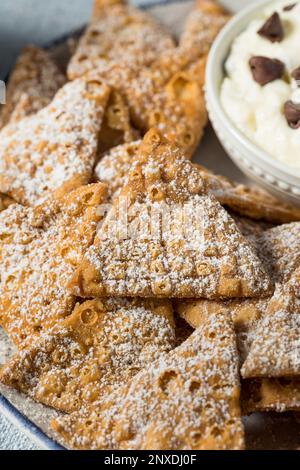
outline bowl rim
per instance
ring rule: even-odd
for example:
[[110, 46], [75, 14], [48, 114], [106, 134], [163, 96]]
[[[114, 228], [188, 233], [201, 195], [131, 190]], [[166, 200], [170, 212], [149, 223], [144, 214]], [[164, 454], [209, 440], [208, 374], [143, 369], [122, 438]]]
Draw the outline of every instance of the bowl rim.
[[[258, 164], [258, 160], [285, 175], [298, 180], [300, 185], [300, 170], [277, 160], [248, 138], [236, 125], [230, 118], [225, 111], [221, 103], [220, 96], [220, 91], [213, 78], [218, 56], [219, 49], [222, 49], [233, 29], [237, 28], [249, 16], [253, 16], [255, 12], [259, 13], [265, 7], [272, 4], [273, 0], [257, 0], [254, 4], [248, 6], [233, 16], [218, 35], [213, 44], [208, 56], [205, 80], [205, 87], [207, 100], [209, 106], [213, 105], [214, 110], [217, 114], [223, 126], [226, 130], [234, 139], [238, 143], [246, 149], [250, 157], [254, 163]], [[225, 56], [221, 58], [222, 62], [227, 58], [228, 51]], [[229, 44], [232, 44], [233, 38]], [[245, 29], [242, 27], [241, 32]]]

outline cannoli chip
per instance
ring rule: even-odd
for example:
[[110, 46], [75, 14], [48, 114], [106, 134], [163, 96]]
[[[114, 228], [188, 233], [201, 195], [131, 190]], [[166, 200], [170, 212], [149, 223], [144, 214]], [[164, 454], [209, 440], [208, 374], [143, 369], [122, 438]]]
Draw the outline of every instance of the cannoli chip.
[[207, 55], [213, 42], [220, 31], [232, 16], [222, 8], [217, 2], [210, 0], [199, 0], [195, 2], [195, 6], [188, 16], [179, 43], [180, 47], [186, 50], [191, 51], [196, 50], [198, 54], [203, 56]]
[[204, 168], [199, 166], [203, 173], [203, 177], [206, 181], [211, 191], [219, 201], [223, 205], [243, 216], [253, 219], [262, 220], [273, 223], [283, 224], [300, 220], [300, 210], [298, 207], [282, 202], [267, 192], [259, 188], [246, 186], [242, 184], [232, 181], [224, 176], [217, 175]]
[[[258, 299], [236, 299], [224, 301], [213, 301], [202, 299], [190, 301], [181, 301], [176, 304], [177, 312], [194, 328], [198, 328], [205, 320], [206, 316], [215, 314], [219, 312], [223, 312], [232, 317], [235, 327], [241, 364], [245, 361], [247, 357], [252, 344], [257, 335], [257, 330], [259, 323], [266, 313], [271, 297], [271, 296]], [[274, 283], [285, 283], [289, 278], [300, 262], [300, 223], [293, 223], [280, 226], [267, 230], [252, 237], [253, 245], [257, 252], [262, 262]]]
[[299, 342], [300, 320], [300, 270], [298, 268], [287, 283], [278, 286], [268, 306], [267, 313], [258, 325], [256, 338], [253, 342], [249, 353], [241, 371], [244, 378], [269, 377], [294, 377], [299, 375], [300, 369], [300, 347]]
[[165, 354], [149, 368], [139, 373], [127, 384], [117, 389], [109, 396], [99, 403], [65, 417], [56, 420], [52, 425], [69, 447], [78, 449], [165, 450], [244, 449], [244, 433], [240, 415], [239, 397], [240, 393], [237, 353], [233, 328], [227, 316], [212, 317], [185, 342], [169, 354]]
[[174, 323], [171, 303], [169, 301], [112, 299], [102, 300], [90, 300], [76, 305], [72, 314], [65, 319], [59, 326], [43, 333], [37, 341], [21, 351], [2, 369], [0, 378], [1, 382], [16, 389], [45, 404], [66, 412], [74, 411], [103, 397], [117, 387], [127, 382], [142, 369], [158, 358], [160, 354], [168, 352], [174, 347], [175, 341]]
[[262, 378], [260, 379], [247, 379], [242, 382], [241, 405], [244, 413], [247, 414], [264, 411], [275, 411], [280, 413], [288, 411], [300, 411], [300, 381], [296, 378], [292, 379], [286, 378]]
[[129, 108], [125, 100], [118, 91], [112, 90], [105, 112], [98, 140], [98, 147], [102, 154], [111, 149], [126, 143], [130, 143], [139, 138], [139, 134], [137, 130], [132, 127], [130, 117]]
[[95, 168], [95, 178], [101, 182], [107, 184], [110, 198], [112, 200], [119, 196], [122, 189], [125, 184], [135, 158], [138, 156], [138, 152], [141, 142], [140, 140], [124, 144], [113, 148], [102, 156], [100, 161]]
[[72, 58], [68, 68], [68, 75], [71, 80], [87, 74], [91, 72], [95, 72], [99, 75], [109, 67], [116, 65], [121, 68], [128, 67], [136, 74], [141, 68], [149, 66], [158, 56], [166, 51], [175, 47], [175, 44], [169, 33], [153, 18], [147, 13], [125, 4], [113, 4], [106, 6], [104, 4], [100, 15], [95, 15], [80, 41], [77, 50]]
[[105, 201], [106, 187], [99, 183], [94, 185], [88, 185], [73, 191], [65, 196], [35, 208], [27, 208], [16, 204], [11, 206], [0, 214], [0, 256], [1, 272], [0, 295], [0, 323], [17, 346], [22, 347], [24, 342], [40, 334], [41, 331], [50, 328], [71, 313], [75, 303], [75, 298], [68, 291], [66, 286], [74, 272], [84, 251], [93, 241], [98, 223], [102, 218], [98, 214], [98, 206]]
[[28, 46], [23, 51], [18, 59], [14, 69], [11, 73], [6, 92], [6, 103], [2, 110], [0, 117], [1, 125], [4, 126], [9, 123], [16, 122], [25, 117], [36, 113], [50, 103], [57, 92], [65, 83], [66, 79], [46, 51], [34, 46]]
[[64, 86], [57, 94], [51, 104], [34, 115], [26, 118], [17, 123], [6, 126], [0, 133], [0, 191], [12, 197], [15, 201], [25, 205], [36, 206], [53, 196], [56, 191], [62, 188], [72, 189], [89, 182], [96, 159], [97, 145], [97, 140], [106, 103], [109, 93], [108, 87], [98, 82], [82, 80], [77, 80]]
[[[70, 285], [75, 294], [83, 297], [102, 296], [180, 297], [231, 298], [244, 296], [255, 297], [268, 294], [271, 288], [270, 281], [252, 247], [238, 230], [232, 219], [214, 198], [208, 195], [199, 172], [189, 161], [182, 158], [180, 150], [165, 139], [156, 130], [152, 130], [145, 137], [139, 151], [139, 157], [134, 164], [130, 173], [128, 183], [123, 189], [120, 196], [115, 202], [95, 240], [93, 246], [87, 251], [82, 263]], [[120, 221], [124, 216], [124, 203], [127, 216], [126, 220]]]

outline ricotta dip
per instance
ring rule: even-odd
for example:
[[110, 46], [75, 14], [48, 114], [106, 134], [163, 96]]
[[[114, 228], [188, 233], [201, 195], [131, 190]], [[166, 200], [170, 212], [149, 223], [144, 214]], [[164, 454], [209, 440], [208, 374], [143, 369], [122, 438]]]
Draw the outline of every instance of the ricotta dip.
[[278, 0], [271, 3], [269, 7], [262, 10], [260, 17], [250, 22], [246, 30], [236, 37], [225, 65], [225, 76], [221, 89], [221, 100], [224, 110], [237, 127], [241, 131], [252, 141], [274, 158], [289, 166], [300, 170], [300, 1]]

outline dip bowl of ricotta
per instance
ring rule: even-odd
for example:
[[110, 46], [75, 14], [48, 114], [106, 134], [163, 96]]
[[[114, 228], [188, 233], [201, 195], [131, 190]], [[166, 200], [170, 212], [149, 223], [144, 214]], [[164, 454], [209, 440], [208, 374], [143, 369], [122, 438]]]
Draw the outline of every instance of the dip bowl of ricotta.
[[206, 99], [211, 122], [221, 142], [229, 155], [244, 173], [259, 184], [283, 199], [300, 205], [300, 0], [262, 0], [253, 3], [230, 21], [220, 33], [211, 50], [208, 60], [206, 75]]

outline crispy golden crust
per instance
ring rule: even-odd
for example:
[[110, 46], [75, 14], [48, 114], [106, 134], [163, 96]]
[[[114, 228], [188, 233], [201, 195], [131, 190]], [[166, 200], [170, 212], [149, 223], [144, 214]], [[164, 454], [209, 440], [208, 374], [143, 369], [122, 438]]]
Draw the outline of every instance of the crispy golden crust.
[[1, 382], [26, 394], [38, 401], [65, 412], [77, 411], [83, 406], [100, 399], [117, 387], [128, 381], [142, 369], [150, 364], [162, 354], [170, 351], [175, 345], [174, 323], [171, 303], [167, 301], [153, 301], [117, 299], [109, 300], [91, 300], [76, 305], [73, 313], [57, 327], [42, 334], [40, 338], [13, 358], [2, 370], [0, 377]]
[[[195, 329], [205, 321], [206, 316], [225, 311], [228, 316], [232, 316], [237, 334], [239, 352], [241, 365], [242, 365], [248, 356], [251, 345], [257, 334], [257, 329], [260, 321], [265, 315], [272, 296], [268, 296], [260, 299], [241, 299], [226, 301], [211, 301], [202, 299], [198, 300], [178, 302], [176, 308], [179, 314]], [[285, 283], [291, 275], [300, 262], [300, 223], [281, 225], [258, 234], [252, 240], [254, 246], [263, 264], [267, 270], [274, 284]]]
[[96, 159], [97, 145], [97, 138], [109, 93], [108, 87], [98, 82], [83, 80], [79, 80], [67, 84], [59, 91], [50, 105], [33, 116], [28, 117], [15, 124], [7, 125], [0, 133], [0, 191], [11, 196], [15, 200], [25, 205], [35, 206], [52, 197], [54, 193], [62, 187], [72, 189], [89, 182]]
[[12, 122], [16, 122], [25, 117], [35, 113], [49, 104], [57, 92], [64, 84], [66, 79], [47, 53], [43, 50], [34, 46], [27, 46], [20, 55], [12, 72], [7, 87], [6, 100], [6, 104], [2, 109], [0, 116], [0, 127]]
[[98, 148], [100, 156], [110, 149], [113, 149], [121, 144], [130, 143], [136, 140], [140, 137], [138, 132], [131, 124], [129, 109], [122, 95], [117, 91], [112, 90], [109, 100], [106, 107], [102, 124], [98, 139]]
[[214, 40], [220, 31], [230, 18], [232, 16], [220, 6], [217, 2], [210, 0], [198, 0], [190, 14], [189, 14], [185, 24], [180, 40], [179, 46], [191, 54], [197, 54], [203, 56], [207, 56], [207, 55]]
[[8, 208], [11, 204], [15, 203], [15, 201], [7, 195], [3, 194], [0, 193], [0, 212]]
[[[241, 235], [233, 221], [215, 199], [207, 195], [206, 189], [198, 169], [182, 157], [180, 150], [162, 137], [158, 131], [152, 130], [145, 137], [139, 151], [139, 156], [132, 168], [127, 185], [123, 189], [120, 196], [115, 202], [95, 240], [94, 245], [87, 252], [70, 286], [74, 294], [85, 297], [96, 296], [187, 297], [199, 297], [214, 298], [247, 296], [252, 297], [269, 294], [270, 286], [269, 279], [251, 246]], [[152, 230], [156, 220], [152, 213], [164, 210], [162, 217], [166, 215], [166, 210], [170, 211], [171, 216], [161, 229]], [[129, 219], [125, 223], [126, 237], [120, 236], [120, 227], [114, 221], [120, 213], [124, 215], [124, 202]], [[187, 210], [190, 215], [187, 223]]]
[[[116, 61], [111, 45], [104, 51], [101, 41], [101, 52], [95, 29], [96, 25], [92, 23], [84, 38], [69, 68], [69, 78], [77, 77], [84, 73], [90, 73], [107, 81], [109, 85], [115, 87], [125, 96], [129, 106], [131, 117], [136, 127], [144, 133], [154, 126], [158, 126], [165, 136], [173, 141], [185, 151], [186, 156], [190, 159], [202, 137], [207, 120], [207, 115], [203, 90], [207, 53], [217, 33], [223, 24], [228, 20], [228, 16], [222, 10], [217, 8], [213, 9], [203, 5], [197, 5], [198, 24], [192, 27], [188, 20], [182, 40], [183, 45], [176, 48], [168, 36], [160, 33], [160, 42], [154, 37], [155, 47], [151, 46], [151, 53], [148, 58], [147, 48], [141, 54], [134, 53], [135, 61], [131, 56], [131, 47], [143, 48], [143, 40], [138, 46], [139, 36], [138, 32], [135, 46], [127, 45], [123, 54], [124, 45], [120, 45], [119, 50], [123, 55]], [[111, 30], [106, 25], [108, 38], [108, 45], [113, 39], [115, 43], [120, 33], [118, 28]], [[109, 19], [114, 10], [105, 10], [105, 2], [100, 2], [102, 20]], [[116, 5], [116, 10], [119, 16], [119, 21], [122, 25], [121, 16], [125, 14], [127, 7]], [[145, 18], [141, 12], [135, 13], [145, 28], [150, 20]], [[141, 63], [137, 62], [136, 57], [142, 57]], [[193, 36], [193, 41], [188, 40], [189, 36]], [[152, 36], [148, 34], [148, 42]]]
[[92, 72], [100, 77], [107, 69], [116, 65], [122, 69], [127, 66], [135, 73], [148, 66], [162, 53], [175, 47], [173, 39], [149, 14], [128, 5], [117, 3], [105, 6], [105, 2], [101, 2], [101, 14], [94, 17], [80, 41], [77, 49], [68, 66], [68, 77], [72, 80]]
[[94, 179], [107, 184], [109, 193], [109, 197], [112, 201], [118, 197], [122, 189], [125, 184], [131, 169], [132, 164], [137, 157], [141, 141], [135, 141], [112, 148], [111, 150], [103, 155], [95, 169], [94, 175]]
[[141, 372], [127, 384], [116, 390], [100, 403], [66, 417], [54, 421], [53, 426], [69, 447], [78, 449], [165, 450], [244, 449], [244, 433], [240, 415], [239, 397], [240, 391], [237, 354], [233, 329], [228, 317], [220, 315], [209, 319], [207, 323], [200, 328], [183, 344], [168, 355], [164, 355], [147, 370]]
[[244, 378], [269, 377], [298, 377], [300, 369], [300, 351], [299, 342], [300, 320], [300, 299], [299, 295], [300, 283], [300, 269], [298, 268], [287, 283], [278, 286], [268, 306], [266, 314], [259, 324], [257, 330], [257, 336], [253, 342], [249, 353], [241, 371]]
[[196, 164], [211, 191], [221, 204], [244, 217], [248, 217], [255, 220], [263, 220], [270, 223], [283, 224], [300, 220], [300, 208], [293, 205], [287, 204], [279, 200], [266, 191], [256, 187], [249, 187], [231, 180], [224, 176], [215, 174], [200, 165]]
[[72, 276], [85, 249], [93, 242], [98, 222], [102, 219], [98, 212], [98, 205], [105, 202], [106, 192], [106, 187], [100, 183], [80, 188], [59, 199], [52, 201], [34, 209], [16, 205], [11, 206], [0, 214], [0, 258], [1, 272], [0, 295], [0, 323], [17, 346], [21, 347], [26, 340], [53, 326], [72, 312], [76, 298], [67, 291], [67, 284]]
[[249, 379], [242, 382], [241, 404], [243, 413], [248, 414], [261, 411], [274, 411], [278, 412], [295, 411], [300, 411], [300, 381], [296, 378], [292, 379], [282, 378], [263, 378], [261, 379]]

